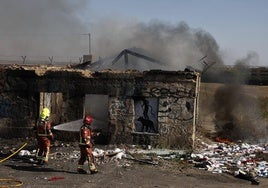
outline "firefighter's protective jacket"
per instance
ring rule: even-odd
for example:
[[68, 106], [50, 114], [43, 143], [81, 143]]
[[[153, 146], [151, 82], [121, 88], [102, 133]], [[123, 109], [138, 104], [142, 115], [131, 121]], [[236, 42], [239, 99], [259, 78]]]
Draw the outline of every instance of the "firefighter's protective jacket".
[[91, 148], [93, 147], [93, 144], [92, 139], [93, 133], [90, 127], [85, 125], [82, 125], [80, 129], [80, 141], [79, 146]]
[[53, 136], [52, 132], [51, 131], [51, 123], [47, 120], [43, 120], [39, 119], [34, 128], [35, 133], [36, 131], [36, 136], [39, 137], [43, 137], [52, 138]]

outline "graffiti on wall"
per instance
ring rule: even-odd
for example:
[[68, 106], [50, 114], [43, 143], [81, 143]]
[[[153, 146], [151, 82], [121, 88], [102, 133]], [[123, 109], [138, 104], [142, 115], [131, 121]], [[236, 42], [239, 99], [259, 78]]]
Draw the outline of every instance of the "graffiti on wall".
[[167, 88], [163, 87], [159, 88], [160, 87], [155, 87], [148, 90], [147, 94], [154, 97], [160, 97], [159, 104], [159, 117], [166, 117], [175, 121], [188, 121], [193, 119], [193, 101], [195, 96], [195, 92], [194, 87], [183, 87], [179, 88], [175, 87], [171, 87]]
[[151, 96], [154, 97], [167, 97], [174, 98], [176, 103], [180, 98], [193, 98], [195, 96], [195, 92], [194, 88], [172, 88], [174, 87], [166, 88], [159, 88], [156, 87], [152, 88], [148, 91], [146, 93]]
[[128, 112], [129, 107], [128, 106], [125, 100], [121, 100], [116, 98], [112, 99], [114, 100], [110, 99], [110, 113], [111, 119], [116, 119], [120, 121], [125, 121], [126, 116]]
[[125, 132], [127, 128], [127, 127], [132, 128], [133, 123], [132, 120], [129, 115], [130, 114], [132, 110], [131, 109], [132, 105], [131, 103], [131, 99], [117, 98], [110, 98], [109, 101], [109, 112], [110, 120], [116, 121], [120, 126], [118, 127], [119, 126], [114, 127], [117, 129], [114, 131], [118, 132], [117, 131]]
[[186, 98], [182, 98], [179, 100], [177, 100], [173, 98], [167, 98], [159, 100], [159, 117], [166, 117], [175, 121], [188, 121], [193, 119], [193, 104], [192, 106], [193, 101], [190, 101], [193, 99]]
[[134, 101], [135, 111], [135, 131], [137, 132], [141, 132], [158, 133], [157, 113], [158, 109], [158, 102], [157, 98], [139, 98]]

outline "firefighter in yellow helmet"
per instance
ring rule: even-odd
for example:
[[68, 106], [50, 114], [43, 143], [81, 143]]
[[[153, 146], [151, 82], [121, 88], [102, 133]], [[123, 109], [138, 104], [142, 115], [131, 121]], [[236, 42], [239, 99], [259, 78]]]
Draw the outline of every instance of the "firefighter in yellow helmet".
[[34, 129], [38, 143], [38, 148], [36, 156], [37, 158], [38, 164], [43, 164], [48, 162], [49, 156], [50, 147], [51, 141], [53, 138], [53, 134], [51, 131], [51, 123], [49, 120], [50, 115], [50, 111], [47, 107], [43, 108], [41, 112], [38, 120], [34, 127]]

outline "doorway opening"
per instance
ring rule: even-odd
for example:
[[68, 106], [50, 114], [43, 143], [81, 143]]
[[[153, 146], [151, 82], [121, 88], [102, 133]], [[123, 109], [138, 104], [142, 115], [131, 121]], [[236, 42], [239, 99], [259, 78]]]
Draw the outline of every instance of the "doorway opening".
[[50, 109], [50, 119], [53, 123], [54, 125], [59, 123], [60, 121], [61, 116], [62, 112], [61, 108], [62, 106], [63, 101], [63, 97], [62, 93], [51, 93], [41, 92], [40, 94], [40, 98], [39, 113], [40, 115], [41, 110], [45, 107], [49, 109]]
[[85, 95], [84, 110], [84, 114], [88, 114], [92, 116], [93, 117], [92, 128], [95, 132], [100, 132], [100, 135], [94, 139], [96, 144], [107, 144], [109, 135], [109, 119], [108, 100], [109, 99], [108, 95], [88, 94]]

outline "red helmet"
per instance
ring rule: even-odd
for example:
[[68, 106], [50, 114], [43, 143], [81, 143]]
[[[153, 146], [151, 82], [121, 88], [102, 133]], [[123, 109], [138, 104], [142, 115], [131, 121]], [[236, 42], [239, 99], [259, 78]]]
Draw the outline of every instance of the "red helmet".
[[90, 125], [92, 123], [93, 119], [90, 115], [85, 115], [84, 122], [85, 124]]

